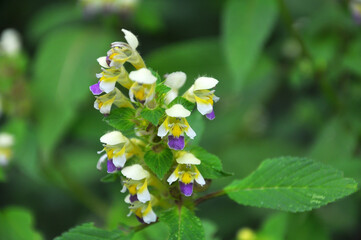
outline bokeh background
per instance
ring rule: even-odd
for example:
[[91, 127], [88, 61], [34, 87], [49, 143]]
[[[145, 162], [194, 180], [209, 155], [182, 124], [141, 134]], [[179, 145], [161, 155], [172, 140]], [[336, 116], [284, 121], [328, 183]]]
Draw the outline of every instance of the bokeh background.
[[[128, 212], [119, 183], [103, 183], [99, 180], [106, 174], [95, 169], [100, 148], [99, 139], [109, 128], [98, 111], [93, 108], [93, 96], [87, 87], [97, 81], [95, 74], [100, 71], [95, 58], [105, 55], [112, 41], [123, 41], [122, 28], [130, 30], [138, 36], [140, 43], [139, 50], [147, 65], [162, 74], [183, 70], [187, 75], [187, 82], [182, 90], [186, 90], [198, 75], [213, 76], [220, 81], [215, 92], [222, 99], [216, 105], [216, 120], [203, 122], [197, 130], [199, 144], [222, 159], [226, 171], [233, 172], [234, 176], [214, 181], [208, 192], [220, 189], [234, 179], [244, 177], [257, 168], [261, 161], [271, 157], [286, 156], [309, 157], [343, 170], [346, 176], [361, 181], [361, 153], [360, 149], [361, 117], [361, 30], [357, 8], [358, 1], [334, 0], [275, 0], [271, 1], [247, 0], [157, 0], [119, 1], [115, 6], [111, 0], [95, 1], [34, 0], [30, 1], [1, 1], [0, 6], [0, 32], [8, 28], [17, 29], [21, 42], [21, 49], [13, 54], [7, 54], [3, 48], [0, 57], [0, 88], [1, 104], [0, 131], [13, 134], [15, 142], [9, 164], [0, 168], [0, 238], [5, 240], [52, 239], [75, 225], [94, 221], [100, 228], [115, 229], [120, 224], [134, 226], [136, 219], [124, 217]], [[229, 239], [250, 240], [248, 232], [273, 232], [268, 239], [278, 240], [285, 239], [296, 240], [361, 239], [361, 225], [360, 192], [349, 197], [309, 213], [287, 214], [269, 210], [240, 206], [225, 197], [211, 200], [199, 206], [197, 213], [203, 221], [208, 239]], [[137, 234], [134, 239], [166, 240], [167, 228], [160, 223]]]

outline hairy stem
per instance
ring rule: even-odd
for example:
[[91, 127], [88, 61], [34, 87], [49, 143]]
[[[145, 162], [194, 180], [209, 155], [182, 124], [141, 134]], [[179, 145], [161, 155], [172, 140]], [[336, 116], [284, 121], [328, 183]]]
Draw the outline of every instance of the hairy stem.
[[208, 194], [199, 198], [194, 201], [195, 205], [197, 205], [207, 200], [221, 196], [226, 194], [227, 193], [223, 190], [219, 190], [219, 191]]

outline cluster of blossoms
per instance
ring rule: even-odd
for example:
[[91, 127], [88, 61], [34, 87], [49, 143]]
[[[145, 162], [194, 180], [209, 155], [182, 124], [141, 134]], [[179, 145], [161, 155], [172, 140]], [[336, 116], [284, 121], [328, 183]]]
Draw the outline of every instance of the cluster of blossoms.
[[[128, 121], [135, 125], [133, 137], [126, 137], [120, 126], [118, 130], [107, 133], [100, 138], [103, 148], [98, 154], [104, 153], [98, 161], [97, 168], [101, 170], [103, 163], [107, 163], [107, 173], [121, 176], [123, 187], [121, 192], [129, 192], [124, 201], [130, 205], [130, 214], [134, 214], [140, 222], [149, 223], [157, 221], [157, 216], [153, 210], [154, 206], [163, 206], [181, 195], [169, 190], [172, 189], [188, 197], [193, 194], [194, 181], [202, 186], [207, 184], [197, 166], [202, 164], [200, 159], [186, 149], [187, 136], [191, 139], [196, 138], [196, 133], [191, 127], [187, 120], [192, 111], [183, 103], [196, 104], [199, 112], [212, 121], [215, 117], [213, 104], [220, 99], [214, 95], [214, 88], [219, 81], [210, 77], [199, 77], [183, 96], [178, 96], [179, 89], [183, 86], [186, 80], [186, 74], [182, 72], [175, 72], [166, 75], [164, 81], [154, 72], [147, 67], [137, 50], [139, 44], [136, 36], [129, 31], [122, 29], [127, 42], [113, 42], [106, 56], [96, 59], [101, 67], [102, 72], [96, 75], [99, 81], [89, 88], [95, 97], [94, 107], [104, 115], [106, 120], [110, 117], [124, 121], [121, 111], [129, 111], [134, 114]], [[159, 177], [149, 162], [145, 160], [147, 153], [159, 154], [164, 151], [170, 152], [172, 156], [165, 160], [170, 162], [169, 169], [164, 180]], [[151, 120], [143, 115], [144, 111], [152, 112], [157, 118]], [[128, 74], [125, 67], [126, 62], [136, 68]], [[179, 187], [168, 187], [178, 180]], [[160, 112], [160, 116], [155, 114]]]

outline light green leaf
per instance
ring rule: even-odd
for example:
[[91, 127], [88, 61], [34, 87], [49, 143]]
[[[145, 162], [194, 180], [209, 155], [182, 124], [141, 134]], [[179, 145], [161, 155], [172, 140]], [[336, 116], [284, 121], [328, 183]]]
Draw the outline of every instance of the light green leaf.
[[144, 160], [145, 162], [152, 171], [161, 179], [163, 179], [164, 175], [168, 172], [171, 167], [173, 163], [173, 155], [172, 151], [168, 148], [163, 148], [160, 152], [156, 152], [152, 150], [147, 151], [144, 156]]
[[145, 119], [149, 121], [154, 125], [157, 126], [159, 122], [159, 121], [162, 117], [164, 115], [165, 111], [163, 108], [159, 107], [158, 107], [154, 109], [145, 108], [143, 109], [140, 115]]
[[169, 102], [168, 108], [169, 108], [176, 104], [180, 104], [184, 106], [183, 107], [190, 111], [194, 110], [195, 104], [182, 97], [176, 97], [170, 104]]
[[109, 231], [105, 230], [95, 227], [93, 223], [86, 223], [84, 224], [71, 229], [67, 232], [64, 233], [60, 236], [54, 239], [55, 240], [89, 240], [130, 240], [133, 234], [132, 232], [123, 232], [119, 230]]
[[205, 236], [203, 227], [202, 223], [198, 217], [196, 217], [194, 213], [185, 207], [176, 207], [162, 213], [159, 218], [160, 221], [165, 223], [168, 225], [170, 232], [169, 240], [190, 240], [188, 239], [197, 240], [205, 240]]
[[104, 55], [109, 47], [109, 43], [114, 39], [112, 35], [106, 32], [93, 29], [76, 27], [68, 27], [66, 28], [59, 28], [47, 35], [40, 46], [35, 59], [33, 68], [34, 72], [31, 91], [33, 95], [35, 110], [34, 114], [38, 119], [37, 133], [43, 155], [47, 158], [66, 133], [67, 129], [76, 116], [76, 113], [81, 103], [91, 96], [88, 86], [95, 83], [98, 79], [93, 75], [101, 70], [96, 61], [97, 57]]
[[39, 240], [43, 239], [41, 235], [34, 229], [34, 219], [30, 212], [22, 208], [16, 207], [8, 207], [0, 212], [0, 239], [13, 240]]
[[172, 89], [162, 83], [160, 83], [156, 85], [156, 89], [155, 90], [159, 97], [160, 96], [165, 95], [167, 93]]
[[115, 128], [125, 134], [133, 133], [134, 131], [135, 124], [133, 120], [134, 120], [135, 114], [135, 110], [130, 108], [120, 108], [116, 109], [112, 109], [112, 110], [108, 116], [104, 118], [104, 121], [108, 123], [111, 126]]
[[219, 158], [216, 156], [208, 152], [202, 148], [197, 146], [198, 147], [194, 147], [191, 149], [191, 153], [200, 160], [201, 160], [201, 164], [197, 166], [198, 169], [204, 178], [213, 179], [232, 175], [232, 174], [224, 172], [223, 171], [222, 164]]
[[277, 17], [277, 3], [273, 0], [268, 1], [258, 0], [230, 0], [227, 3], [225, 8], [223, 26], [224, 31], [223, 36], [223, 42], [226, 56], [230, 69], [232, 72], [236, 81], [235, 84], [236, 88], [243, 87], [244, 82], [253, 66], [256, 62], [270, 33], [271, 33]]
[[317, 208], [353, 193], [357, 190], [357, 183], [352, 179], [343, 177], [343, 173], [331, 167], [305, 158], [287, 157], [283, 157], [265, 160], [256, 171], [244, 179], [234, 181], [224, 189], [230, 198], [240, 204], [274, 209], [293, 212], [302, 212]]

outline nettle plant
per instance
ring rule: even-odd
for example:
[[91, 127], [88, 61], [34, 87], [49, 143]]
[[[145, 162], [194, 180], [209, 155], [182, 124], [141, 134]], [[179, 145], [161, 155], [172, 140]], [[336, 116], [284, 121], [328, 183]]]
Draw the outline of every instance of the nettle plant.
[[[98, 153], [102, 155], [97, 165], [99, 170], [106, 164], [107, 174], [102, 180], [107, 182], [121, 178], [121, 192], [129, 192], [124, 201], [129, 205], [130, 212], [128, 216], [133, 215], [139, 220], [140, 226], [111, 232], [97, 230], [97, 234], [112, 239], [130, 239], [134, 232], [159, 221], [169, 226], [170, 235], [169, 239], [205, 239], [202, 223], [195, 214], [196, 206], [206, 200], [224, 195], [228, 195], [233, 200], [240, 204], [292, 212], [308, 211], [349, 195], [357, 190], [357, 183], [352, 179], [343, 177], [343, 173], [331, 167], [305, 158], [285, 157], [265, 160], [257, 170], [242, 180], [236, 180], [222, 190], [211, 193], [204, 193], [214, 179], [231, 175], [223, 171], [221, 162], [218, 157], [195, 145], [192, 140], [197, 137], [197, 132], [193, 130], [187, 119], [192, 114], [200, 114], [211, 120], [215, 120], [214, 105], [219, 99], [214, 93], [219, 80], [203, 76], [196, 79], [193, 84], [182, 96], [178, 96], [178, 91], [186, 81], [186, 74], [182, 72], [174, 72], [162, 77], [146, 66], [137, 50], [138, 38], [130, 32], [123, 29], [127, 42], [113, 42], [106, 56], [97, 58], [102, 70], [97, 76], [100, 80], [89, 88], [95, 96], [94, 107], [104, 114], [104, 121], [117, 130], [106, 133], [99, 139], [104, 148]], [[80, 235], [94, 227], [89, 223], [69, 231], [63, 236]], [[135, 68], [128, 73], [124, 64], [128, 62]], [[193, 111], [196, 107], [199, 113]]]

